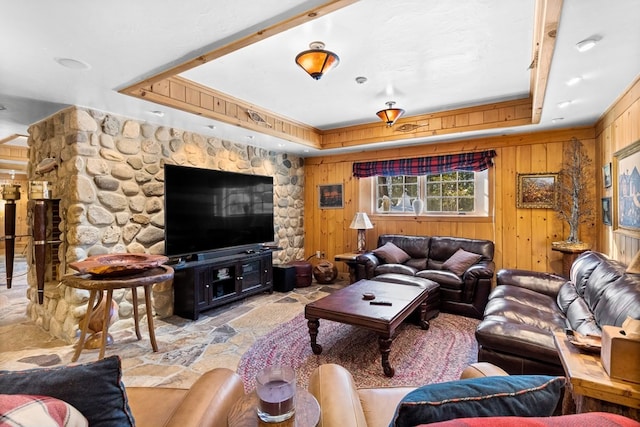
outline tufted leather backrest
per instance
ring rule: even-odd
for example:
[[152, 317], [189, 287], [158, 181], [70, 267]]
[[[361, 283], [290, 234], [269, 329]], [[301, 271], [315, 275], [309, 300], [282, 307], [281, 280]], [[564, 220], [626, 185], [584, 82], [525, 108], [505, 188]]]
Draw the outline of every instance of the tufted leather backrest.
[[472, 239], [452, 237], [431, 237], [431, 242], [429, 252], [429, 256], [428, 267], [434, 269], [441, 269], [442, 264], [447, 260], [460, 248], [468, 252], [482, 255], [481, 261], [492, 261], [494, 254], [494, 243], [488, 240]]
[[420, 259], [424, 259], [429, 257], [429, 246], [431, 237], [427, 236], [412, 236], [389, 234], [379, 235], [377, 248], [382, 246], [389, 241], [407, 253], [411, 258]]

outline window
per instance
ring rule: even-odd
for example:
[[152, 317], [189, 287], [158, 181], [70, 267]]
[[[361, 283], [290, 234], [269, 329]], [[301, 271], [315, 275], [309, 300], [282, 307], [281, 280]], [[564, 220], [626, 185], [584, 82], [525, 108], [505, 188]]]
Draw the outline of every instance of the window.
[[411, 176], [405, 175], [389, 177], [379, 176], [374, 177], [375, 183], [375, 213], [408, 213], [415, 214], [413, 203], [417, 198], [423, 201], [423, 208], [420, 214], [435, 215], [447, 215], [458, 214], [484, 216], [488, 216], [488, 172], [485, 170], [480, 172], [456, 171], [418, 176]]

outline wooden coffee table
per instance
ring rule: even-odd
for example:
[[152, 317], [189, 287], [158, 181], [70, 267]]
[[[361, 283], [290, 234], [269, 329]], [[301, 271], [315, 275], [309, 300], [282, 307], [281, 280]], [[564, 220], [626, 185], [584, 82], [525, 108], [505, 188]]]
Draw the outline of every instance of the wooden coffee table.
[[[369, 329], [377, 333], [383, 371], [386, 376], [392, 377], [395, 372], [389, 361], [390, 348], [396, 328], [416, 309], [420, 310], [420, 326], [425, 330], [429, 328], [429, 324], [426, 318], [427, 308], [427, 299], [437, 283], [429, 281], [433, 287], [407, 285], [364, 279], [305, 306], [305, 317], [308, 321], [308, 325], [312, 351], [316, 354], [322, 353], [322, 347], [317, 342], [319, 319], [324, 319], [357, 326]], [[363, 299], [364, 293], [373, 293], [376, 298], [370, 301]], [[391, 305], [373, 305], [369, 303], [381, 301], [391, 302]]]

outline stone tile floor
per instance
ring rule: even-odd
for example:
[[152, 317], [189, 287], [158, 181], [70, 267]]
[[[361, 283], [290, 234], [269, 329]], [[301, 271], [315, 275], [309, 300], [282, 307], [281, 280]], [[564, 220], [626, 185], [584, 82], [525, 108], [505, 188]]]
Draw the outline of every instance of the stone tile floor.
[[[260, 337], [303, 311], [305, 304], [318, 299], [348, 283], [339, 281], [332, 285], [321, 285], [314, 282], [311, 286], [284, 293], [262, 294], [202, 313], [196, 322], [176, 316], [154, 319], [156, 337], [159, 349], [157, 353], [152, 352], [145, 321], [140, 323], [143, 340], [136, 340], [133, 322], [119, 322], [110, 331], [115, 343], [107, 347], [106, 356], [118, 355], [122, 358], [123, 380], [126, 386], [161, 386], [188, 387], [204, 372], [216, 367], [225, 367], [235, 370], [243, 353]], [[7, 289], [3, 262], [0, 271], [0, 370], [18, 370], [70, 364], [74, 351], [73, 345], [52, 337], [26, 316], [27, 302], [26, 261], [18, 257], [14, 263], [13, 285], [11, 289]], [[77, 363], [97, 360], [99, 350], [84, 349]]]

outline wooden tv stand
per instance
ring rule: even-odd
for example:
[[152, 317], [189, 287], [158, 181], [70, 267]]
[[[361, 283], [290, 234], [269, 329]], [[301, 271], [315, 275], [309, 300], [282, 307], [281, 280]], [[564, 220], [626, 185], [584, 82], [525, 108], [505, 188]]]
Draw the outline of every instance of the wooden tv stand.
[[273, 293], [272, 250], [265, 249], [247, 253], [247, 252], [180, 263], [173, 266], [175, 271], [173, 284], [174, 290], [174, 313], [182, 317], [197, 320], [200, 312], [232, 302], [262, 292]]

